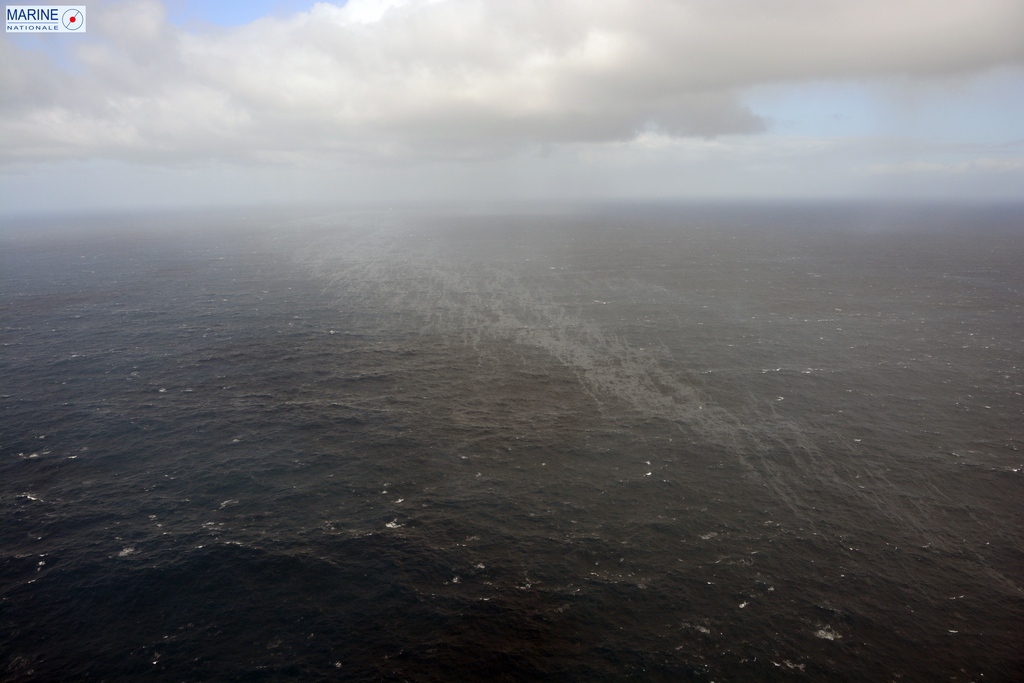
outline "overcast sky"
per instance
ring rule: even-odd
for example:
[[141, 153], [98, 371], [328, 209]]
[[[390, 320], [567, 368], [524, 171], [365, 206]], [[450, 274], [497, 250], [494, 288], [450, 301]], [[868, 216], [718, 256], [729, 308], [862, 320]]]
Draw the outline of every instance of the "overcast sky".
[[917, 198], [1024, 199], [1024, 1], [1008, 0], [356, 0], [338, 4], [291, 1], [208, 2], [142, 0], [87, 3], [88, 34], [4, 35], [0, 49], [0, 211], [255, 203], [438, 200], [911, 197]]

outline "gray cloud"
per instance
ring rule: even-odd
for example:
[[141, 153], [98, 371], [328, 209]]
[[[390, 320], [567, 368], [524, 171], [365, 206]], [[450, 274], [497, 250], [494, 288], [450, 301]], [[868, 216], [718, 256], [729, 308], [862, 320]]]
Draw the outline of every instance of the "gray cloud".
[[74, 52], [73, 76], [16, 46], [8, 36], [0, 42], [0, 143], [6, 161], [108, 158], [145, 162], [193, 164], [211, 159], [290, 164], [336, 159], [377, 163], [492, 158], [547, 145], [631, 140], [641, 133], [706, 136], [762, 131], [765, 124], [739, 101], [736, 92], [749, 85], [815, 79], [852, 79], [901, 75], [925, 79], [1024, 62], [1024, 4], [1016, 0], [845, 0], [688, 0], [519, 0], [512, 2], [473, 0], [353, 0], [342, 8], [324, 3], [289, 19], [264, 19], [236, 29], [189, 32], [168, 23], [159, 2], [145, 1], [90, 6], [88, 42]]

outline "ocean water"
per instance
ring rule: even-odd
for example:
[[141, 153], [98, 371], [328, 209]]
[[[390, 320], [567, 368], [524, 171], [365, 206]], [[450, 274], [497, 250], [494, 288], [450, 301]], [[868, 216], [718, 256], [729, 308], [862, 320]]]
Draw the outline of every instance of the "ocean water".
[[1024, 213], [1021, 208], [818, 206], [625, 206], [512, 212], [379, 210], [175, 219], [139, 216], [11, 227], [0, 236], [0, 394], [0, 681], [403, 681], [650, 680], [1010, 681], [1024, 679]]

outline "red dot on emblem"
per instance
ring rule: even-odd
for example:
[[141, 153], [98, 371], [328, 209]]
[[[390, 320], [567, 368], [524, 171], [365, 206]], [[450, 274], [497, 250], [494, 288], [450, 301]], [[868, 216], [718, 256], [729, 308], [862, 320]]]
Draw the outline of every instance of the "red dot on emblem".
[[76, 21], [76, 17], [73, 16], [69, 18], [69, 22], [72, 23], [73, 23]]

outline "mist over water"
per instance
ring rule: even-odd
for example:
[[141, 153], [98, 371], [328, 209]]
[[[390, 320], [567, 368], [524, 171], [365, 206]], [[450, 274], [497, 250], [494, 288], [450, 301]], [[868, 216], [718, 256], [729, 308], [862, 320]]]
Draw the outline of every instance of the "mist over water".
[[3, 419], [0, 425], [0, 653], [2, 680], [894, 680], [1014, 680], [1023, 676], [1022, 401], [1024, 246], [1020, 208], [818, 207], [617, 207], [541, 212], [347, 211], [228, 229], [152, 232], [72, 232], [50, 237], [10, 232], [3, 237]]

